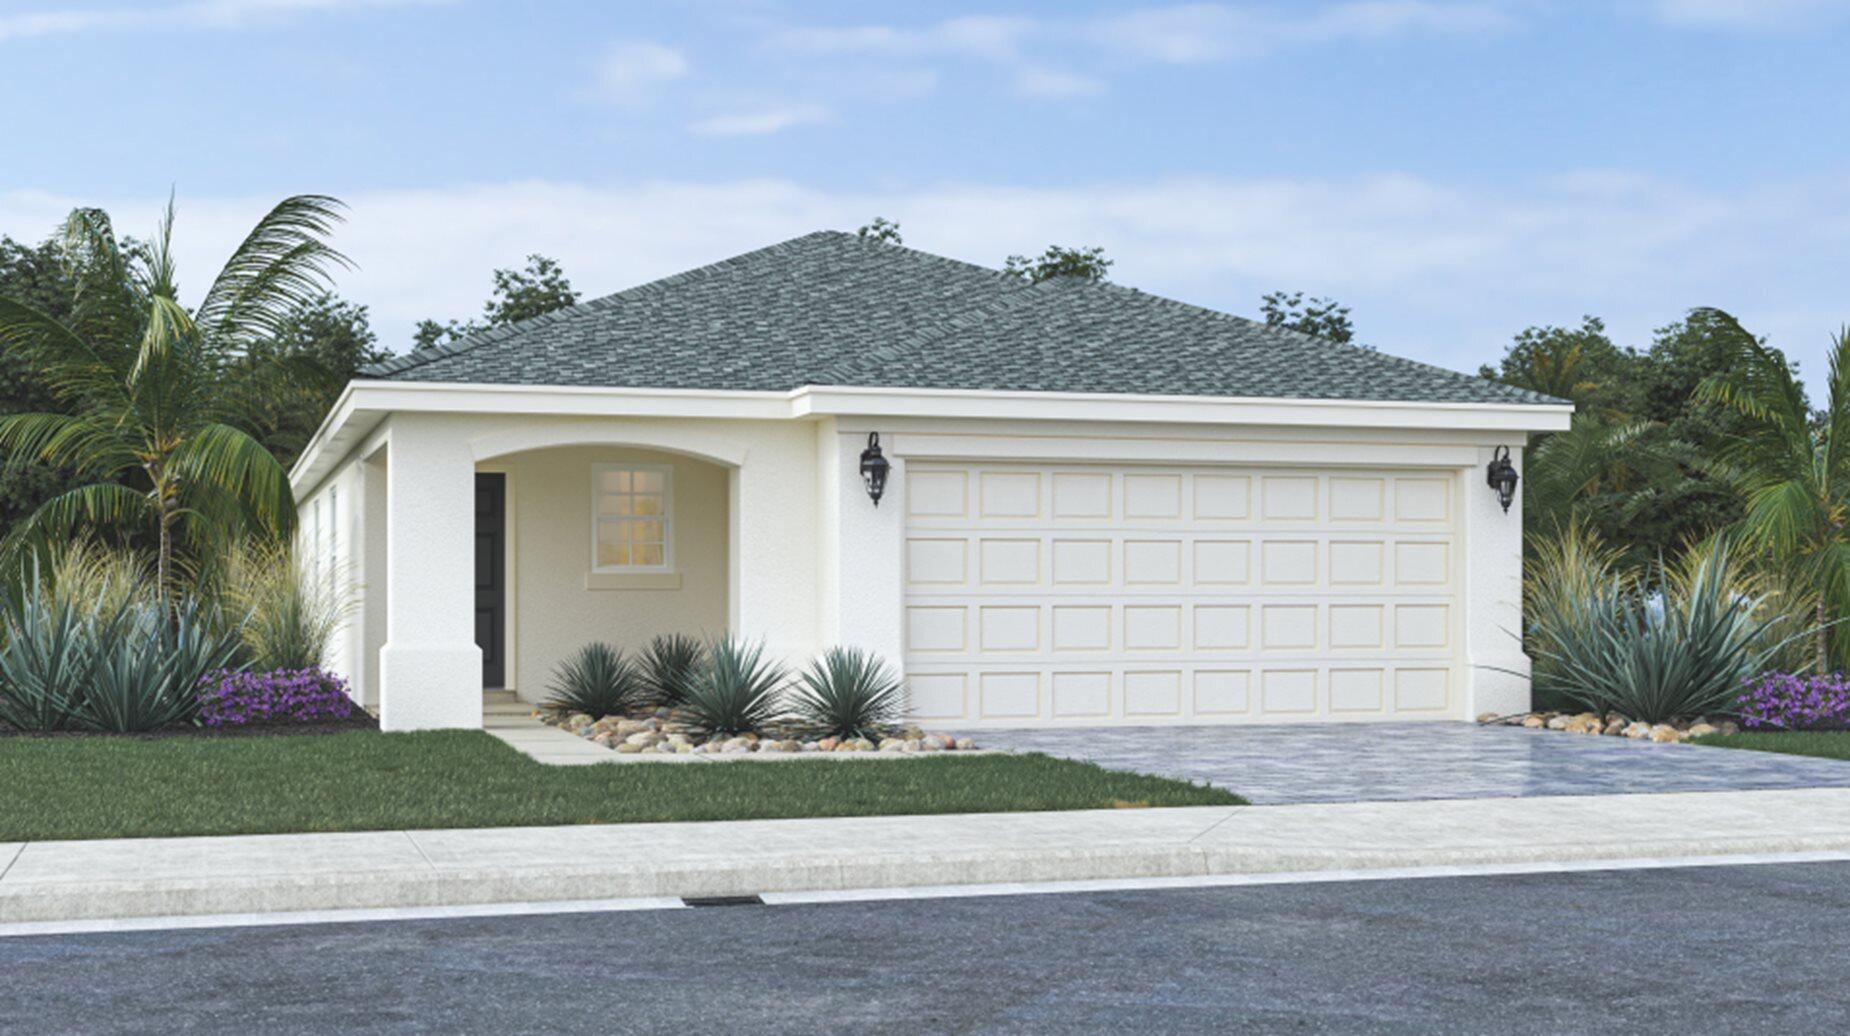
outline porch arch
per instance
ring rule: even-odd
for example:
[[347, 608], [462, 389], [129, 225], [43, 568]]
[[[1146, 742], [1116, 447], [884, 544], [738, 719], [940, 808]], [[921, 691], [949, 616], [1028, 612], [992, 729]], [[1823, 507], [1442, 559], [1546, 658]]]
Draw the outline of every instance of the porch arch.
[[518, 453], [560, 447], [599, 447], [645, 449], [681, 455], [737, 470], [744, 467], [749, 451], [745, 445], [729, 437], [706, 430], [660, 427], [659, 422], [610, 424], [602, 423], [558, 425], [535, 423], [493, 433], [471, 440], [470, 446], [475, 462], [480, 463]]

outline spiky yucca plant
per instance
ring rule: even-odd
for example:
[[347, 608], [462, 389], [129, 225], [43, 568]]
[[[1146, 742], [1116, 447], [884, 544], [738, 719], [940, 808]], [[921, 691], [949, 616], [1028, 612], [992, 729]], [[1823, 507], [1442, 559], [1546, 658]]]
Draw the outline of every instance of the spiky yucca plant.
[[783, 719], [783, 704], [778, 697], [787, 676], [782, 666], [764, 658], [763, 644], [747, 644], [729, 635], [715, 640], [707, 646], [705, 663], [696, 670], [676, 715], [694, 732], [703, 735], [733, 735], [758, 732]]
[[903, 719], [906, 705], [903, 683], [880, 658], [858, 648], [836, 647], [811, 663], [799, 676], [790, 699], [790, 710], [793, 723], [808, 736], [877, 739], [884, 736]]
[[704, 648], [698, 639], [681, 634], [655, 636], [642, 654], [639, 663], [642, 676], [652, 701], [658, 705], [676, 706], [685, 700], [688, 686], [704, 662]]
[[602, 642], [589, 643], [556, 670], [544, 708], [559, 714], [585, 713], [595, 719], [613, 715], [624, 715], [648, 704], [647, 687], [636, 667], [619, 649]]

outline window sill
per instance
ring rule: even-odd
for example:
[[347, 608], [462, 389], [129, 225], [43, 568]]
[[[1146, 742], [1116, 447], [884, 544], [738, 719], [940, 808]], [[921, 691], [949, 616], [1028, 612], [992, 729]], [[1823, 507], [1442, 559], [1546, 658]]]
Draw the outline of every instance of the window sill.
[[615, 590], [654, 591], [673, 591], [682, 589], [682, 576], [678, 573], [627, 573], [590, 571], [585, 576], [585, 589], [589, 591]]

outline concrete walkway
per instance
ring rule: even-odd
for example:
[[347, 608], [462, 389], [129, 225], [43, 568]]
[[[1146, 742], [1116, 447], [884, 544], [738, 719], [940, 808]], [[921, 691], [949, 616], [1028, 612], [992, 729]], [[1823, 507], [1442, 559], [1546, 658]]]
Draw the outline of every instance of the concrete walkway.
[[1850, 762], [1772, 753], [1460, 723], [1431, 722], [1195, 727], [1140, 727], [991, 730], [977, 735], [984, 747], [1040, 752], [1108, 767], [1210, 784], [1229, 789], [1258, 804], [1796, 789], [1814, 787], [1850, 788]]
[[1780, 852], [1850, 852], [1850, 789], [1784, 791], [995, 814], [85, 841], [0, 844], [0, 923], [87, 919], [685, 896], [1375, 868], [1682, 858]]
[[619, 758], [616, 753], [553, 726], [543, 723], [532, 715], [533, 706], [520, 700], [511, 691], [489, 691], [484, 694], [483, 731], [538, 761], [551, 765], [589, 765], [612, 762]]

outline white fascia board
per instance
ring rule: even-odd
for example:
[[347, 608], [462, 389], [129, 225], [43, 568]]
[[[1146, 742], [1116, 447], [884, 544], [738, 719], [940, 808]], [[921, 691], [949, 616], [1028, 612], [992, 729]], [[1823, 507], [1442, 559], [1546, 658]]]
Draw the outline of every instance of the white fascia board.
[[348, 384], [290, 474], [298, 490], [315, 481], [341, 456], [341, 441], [365, 430], [391, 412], [471, 413], [603, 417], [665, 417], [725, 419], [802, 419], [832, 416], [907, 417], [1303, 427], [1472, 430], [1529, 433], [1566, 430], [1574, 410], [1571, 405], [1431, 403], [1049, 392], [941, 390], [844, 386], [807, 386], [789, 391], [736, 391], [356, 380]]
[[1566, 430], [1573, 414], [1572, 404], [1435, 403], [1079, 393], [897, 389], [812, 385], [792, 393], [797, 416], [818, 415], [1108, 421], [1147, 423], [1447, 429], [1538, 432]]

